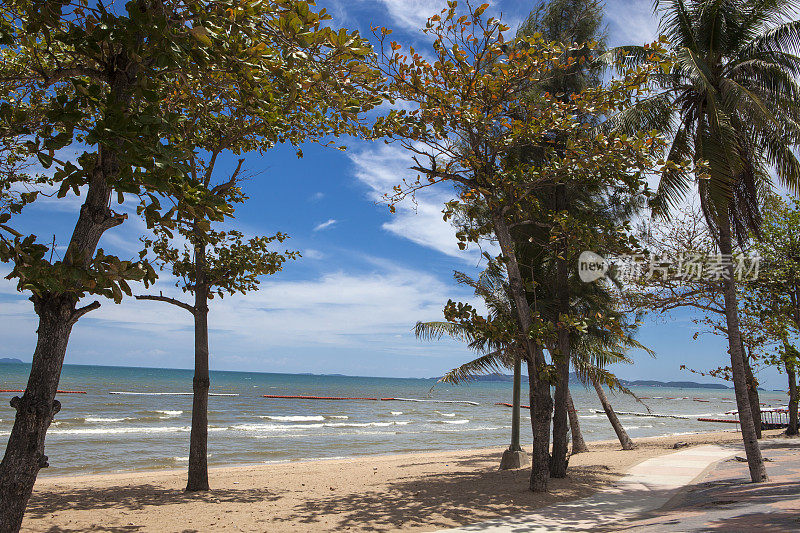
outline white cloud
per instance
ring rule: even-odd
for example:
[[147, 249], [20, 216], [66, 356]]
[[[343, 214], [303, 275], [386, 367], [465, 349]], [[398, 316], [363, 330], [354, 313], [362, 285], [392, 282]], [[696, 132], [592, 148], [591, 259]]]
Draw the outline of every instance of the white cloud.
[[[457, 257], [469, 262], [477, 262], [480, 251], [471, 249], [465, 252], [458, 248], [455, 230], [450, 223], [443, 220], [442, 212], [444, 204], [455, 196], [453, 192], [447, 190], [442, 186], [421, 189], [416, 196], [415, 201], [407, 200], [396, 206], [396, 212], [390, 221], [383, 224], [384, 229], [398, 236], [453, 257]], [[349, 156], [355, 167], [355, 177], [370, 187], [370, 197], [378, 203], [385, 203], [383, 195], [402, 182], [403, 178], [412, 179], [416, 176], [409, 168], [413, 163], [409, 153], [399, 145], [375, 144], [358, 151], [352, 151]]]
[[[425, 27], [428, 18], [441, 12], [447, 5], [447, 0], [378, 0], [385, 7], [394, 24], [408, 30], [416, 31]], [[502, 19], [514, 32], [521, 19], [517, 17], [510, 18], [506, 13]], [[474, 2], [472, 7], [476, 7], [482, 3], [495, 4], [492, 0], [488, 0], [484, 2]], [[499, 17], [501, 13], [492, 13], [494, 17]], [[461, 2], [460, 8], [464, 8], [465, 2]], [[523, 13], [524, 17], [528, 13]]]
[[412, 31], [419, 30], [424, 27], [429, 17], [440, 12], [447, 4], [445, 0], [378, 0], [383, 4], [392, 20], [395, 24]]
[[309, 199], [309, 201], [315, 202], [319, 201], [323, 199], [325, 195], [323, 192], [315, 192]]
[[[420, 270], [400, 268], [385, 260], [364, 257], [361, 272], [332, 271], [310, 279], [282, 281], [279, 275], [265, 281], [258, 292], [211, 300], [209, 318], [211, 346], [215, 368], [299, 371], [310, 369], [303, 361], [314, 361], [314, 371], [343, 371], [385, 375], [389, 368], [375, 358], [385, 357], [400, 369], [409, 368], [406, 374], [431, 375], [468, 355], [466, 347], [456, 342], [421, 343], [413, 336], [412, 329], [417, 320], [441, 320], [443, 305], [451, 298], [478, 305], [470, 291], [452, 285]], [[101, 308], [86, 315], [75, 327], [70, 343], [68, 362], [179, 367], [191, 367], [193, 350], [192, 317], [186, 310], [164, 303], [125, 298], [120, 306], [103, 299]], [[10, 340], [4, 350], [5, 355], [26, 358], [35, 341], [36, 318], [25, 294], [11, 296], [10, 281], [0, 280], [0, 293], [4, 295], [0, 309], [0, 337]], [[165, 276], [149, 293], [166, 295], [190, 302], [192, 298], [172, 285], [173, 279]], [[348, 355], [344, 360], [328, 362], [326, 353]], [[136, 295], [145, 291], [140, 286], [133, 289]], [[420, 367], [412, 371], [410, 365], [414, 360]], [[358, 353], [371, 354], [369, 358], [358, 358]]]
[[306, 249], [301, 252], [302, 257], [305, 259], [309, 259], [316, 260], [322, 259], [326, 256], [324, 253], [318, 250], [314, 249]]
[[326, 221], [315, 226], [312, 231], [316, 232], [319, 231], [327, 229], [333, 226], [338, 222], [334, 219], [330, 219]]
[[[292, 281], [267, 280], [256, 292], [213, 300], [210, 304], [210, 327], [215, 333], [236, 338], [239, 344], [253, 346], [307, 346], [334, 345], [354, 347], [378, 343], [382, 339], [399, 335], [406, 337], [417, 320], [441, 319], [443, 306], [449, 298], [463, 297], [468, 301], [472, 300], [470, 293], [453, 287], [422, 271], [388, 266], [388, 262], [376, 260], [376, 269], [365, 273], [330, 272], [315, 279]], [[104, 300], [102, 307], [80, 320], [79, 330], [97, 330], [97, 339], [121, 328], [143, 331], [153, 338], [163, 338], [166, 343], [172, 344], [176, 336], [181, 339], [192, 326], [191, 316], [184, 310], [162, 302], [138, 301], [129, 297], [120, 306]], [[18, 302], [3, 302], [2, 316], [33, 317], [32, 306], [20, 295]], [[150, 293], [159, 293], [189, 302], [191, 297], [171, 285], [171, 279], [164, 277]], [[143, 293], [140, 286], [134, 293]]]
[[621, 0], [610, 0], [606, 2], [605, 17], [608, 24], [609, 46], [618, 46], [632, 44], [639, 45], [656, 40], [658, 36], [658, 18], [653, 14], [652, 2]]

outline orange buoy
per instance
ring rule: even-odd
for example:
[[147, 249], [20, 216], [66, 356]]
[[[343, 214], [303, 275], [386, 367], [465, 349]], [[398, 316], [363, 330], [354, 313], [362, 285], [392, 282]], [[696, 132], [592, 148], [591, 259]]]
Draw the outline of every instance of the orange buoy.
[[[509, 407], [513, 407], [513, 405], [509, 403], [501, 402], [494, 404], [497, 405]], [[530, 407], [531, 406], [525, 405], [520, 405], [521, 408], [529, 409]]]

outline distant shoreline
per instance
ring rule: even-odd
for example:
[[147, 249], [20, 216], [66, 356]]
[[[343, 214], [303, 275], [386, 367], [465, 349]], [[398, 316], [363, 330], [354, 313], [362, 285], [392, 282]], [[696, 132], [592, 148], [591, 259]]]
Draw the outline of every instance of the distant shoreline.
[[[619, 380], [625, 386], [658, 387], [684, 389], [708, 389], [733, 390], [733, 388], [723, 384], [715, 383], [703, 383], [688, 381], [629, 380]], [[440, 379], [440, 377], [408, 377], [386, 376], [360, 376], [337, 373], [322, 373], [300, 372], [296, 373], [256, 371], [224, 370], [212, 370], [211, 373], [238, 373], [284, 375], [295, 376], [309, 376], [355, 378], [406, 379], [433, 381]], [[63, 366], [78, 367], [90, 367], [132, 369], [162, 370], [193, 371], [189, 368], [149, 367], [82, 364], [66, 364]], [[471, 382], [511, 382], [514, 378], [510, 375], [500, 374], [489, 374], [475, 377]], [[31, 365], [17, 358], [0, 358], [0, 364], [22, 364]], [[570, 384], [580, 384], [573, 372], [570, 376]], [[527, 376], [523, 375], [523, 381], [527, 383]]]
[[[733, 388], [723, 384], [717, 383], [702, 383], [690, 381], [670, 381], [646, 380], [628, 380], [620, 379], [621, 384], [627, 387], [633, 386], [673, 388], [682, 389], [708, 389], [733, 390]], [[494, 373], [475, 377], [473, 381], [482, 382], [513, 382], [513, 376], [504, 374]], [[570, 384], [582, 384], [574, 373], [570, 373]], [[528, 382], [527, 376], [522, 376], [522, 382]], [[441, 379], [439, 378], [428, 378], [431, 379]]]

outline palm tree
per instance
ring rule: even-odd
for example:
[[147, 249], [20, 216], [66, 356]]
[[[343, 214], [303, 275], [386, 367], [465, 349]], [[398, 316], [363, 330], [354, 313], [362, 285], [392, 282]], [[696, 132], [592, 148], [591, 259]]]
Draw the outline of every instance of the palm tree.
[[[628, 334], [611, 333], [601, 329], [593, 329], [579, 339], [572, 354], [571, 362], [584, 386], [590, 384], [594, 387], [603, 408], [624, 450], [634, 449], [635, 445], [631, 440], [616, 414], [602, 387], [606, 385], [611, 389], [617, 389], [638, 399], [630, 390], [623, 386], [619, 379], [605, 368], [614, 363], [633, 363], [624, 353], [627, 349], [636, 348], [644, 350], [652, 355], [652, 351], [639, 343]], [[503, 368], [515, 367], [514, 384], [515, 388], [512, 423], [512, 440], [511, 451], [522, 450], [519, 446], [519, 398], [520, 364], [523, 357], [522, 346], [505, 350], [496, 350], [463, 364], [446, 373], [438, 382], [459, 384], [482, 374], [496, 372]], [[437, 340], [446, 334], [456, 339], [468, 341], [473, 348], [478, 344], [465, 327], [448, 322], [418, 322], [415, 329], [417, 336], [425, 340]], [[588, 451], [581, 432], [571, 395], [568, 394], [569, 419], [573, 442], [571, 454]]]
[[[590, 327], [586, 333], [577, 338], [570, 360], [578, 378], [586, 385], [590, 383], [594, 386], [604, 410], [624, 449], [629, 450], [635, 447], [615, 413], [602, 388], [602, 384], [618, 389], [635, 397], [632, 392], [623, 386], [617, 377], [606, 369], [609, 365], [620, 362], [631, 364], [631, 360], [624, 354], [626, 350], [634, 348], [641, 349], [652, 355], [651, 351], [633, 338], [630, 332], [635, 328], [624, 320], [625, 316], [616, 309], [616, 301], [607, 287], [601, 284], [589, 284], [572, 291], [582, 297], [572, 305], [581, 313], [613, 315], [620, 328], [615, 332], [599, 327]], [[459, 384], [481, 374], [496, 372], [504, 368], [514, 368], [514, 399], [512, 415], [512, 441], [508, 455], [522, 451], [519, 438], [520, 426], [519, 416], [520, 400], [519, 395], [521, 362], [524, 357], [524, 346], [519, 342], [502, 344], [494, 340], [481, 337], [465, 325], [446, 321], [418, 322], [415, 327], [416, 336], [424, 340], [437, 340], [446, 335], [468, 343], [469, 347], [482, 355], [446, 373], [438, 382]], [[516, 331], [513, 303], [508, 294], [508, 283], [497, 263], [493, 261], [477, 281], [457, 271], [454, 276], [459, 283], [472, 287], [476, 295], [483, 298], [490, 312], [490, 319], [504, 323], [509, 330]], [[573, 441], [572, 454], [588, 451], [582, 435], [572, 399], [568, 392], [567, 399], [570, 427]], [[539, 302], [544, 308], [548, 302]]]
[[[417, 337], [424, 340], [438, 340], [445, 335], [467, 343], [470, 348], [478, 352], [484, 352], [481, 356], [445, 374], [438, 382], [459, 384], [472, 378], [476, 375], [498, 371], [502, 368], [514, 368], [513, 384], [512, 425], [511, 445], [504, 453], [500, 468], [505, 469], [518, 468], [527, 465], [528, 459], [520, 444], [520, 413], [521, 363], [525, 356], [524, 346], [520, 343], [502, 344], [493, 339], [483, 337], [463, 324], [441, 321], [436, 322], [416, 322], [415, 333]], [[490, 311], [490, 318], [495, 321], [506, 321], [510, 327], [514, 325], [513, 303], [508, 294], [508, 283], [496, 262], [492, 262], [476, 281], [463, 273], [456, 271], [453, 277], [460, 283], [474, 289], [475, 295], [482, 298]]]
[[574, 404], [571, 394], [568, 389], [567, 394], [567, 404], [572, 444], [571, 454], [573, 455], [589, 451], [585, 442], [580, 428], [578, 416]]
[[588, 283], [575, 283], [576, 287], [573, 291], [579, 296], [573, 303], [576, 312], [583, 316], [595, 316], [599, 314], [608, 317], [616, 327], [609, 329], [591, 324], [584, 333], [576, 335], [574, 349], [571, 360], [576, 372], [576, 376], [585, 386], [592, 385], [596, 392], [604, 410], [624, 450], [636, 448], [613, 409], [603, 389], [604, 384], [611, 390], [617, 389], [639, 401], [635, 394], [624, 386], [616, 376], [607, 370], [610, 365], [621, 363], [630, 364], [634, 362], [625, 354], [632, 349], [639, 349], [652, 356], [654, 352], [636, 340], [634, 334], [637, 326], [621, 308], [621, 300], [615, 291], [623, 287], [612, 270], [607, 281]]
[[601, 330], [596, 330], [582, 336], [578, 343], [573, 361], [578, 376], [585, 385], [590, 383], [595, 390], [605, 413], [619, 440], [623, 450], [633, 450], [636, 446], [630, 438], [615, 412], [603, 389], [604, 384], [612, 390], [616, 388], [638, 399], [633, 393], [622, 385], [618, 378], [605, 369], [608, 365], [622, 362], [632, 365], [632, 361], [625, 354], [626, 350], [632, 348], [642, 349], [652, 354], [650, 350], [639, 343], [627, 333], [614, 334]]
[[[800, 190], [800, 162], [794, 152], [800, 138], [800, 89], [795, 79], [800, 73], [800, 21], [792, 20], [800, 6], [798, 0], [679, 0], [657, 1], [653, 5], [661, 17], [660, 30], [671, 43], [675, 58], [672, 69], [658, 79], [659, 91], [611, 120], [611, 124], [631, 130], [661, 130], [673, 139], [667, 155], [669, 161], [695, 163], [693, 171], [676, 169], [663, 172], [653, 205], [655, 213], [664, 215], [679, 203], [692, 188], [697, 189], [706, 221], [714, 235], [721, 254], [730, 258], [735, 240], [742, 244], [750, 231], [758, 237], [761, 220], [759, 206], [762, 195], [772, 187], [771, 171], [775, 172], [779, 183], [796, 193]], [[757, 441], [748, 395], [738, 316], [737, 288], [731, 264], [722, 283], [732, 371], [745, 449], [753, 482], [766, 481], [767, 475]], [[643, 61], [651, 54], [645, 47], [627, 46], [612, 51], [613, 56], [629, 64]]]

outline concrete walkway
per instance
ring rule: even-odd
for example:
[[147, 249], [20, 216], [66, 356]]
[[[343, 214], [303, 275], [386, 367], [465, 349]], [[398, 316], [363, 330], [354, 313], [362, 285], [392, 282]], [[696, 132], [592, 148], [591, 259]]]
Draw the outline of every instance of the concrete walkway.
[[[614, 527], [615, 532], [636, 533], [671, 533], [675, 531], [686, 533], [696, 533], [712, 531], [719, 533], [739, 533], [744, 532], [777, 533], [800, 530], [800, 439], [778, 439], [760, 442], [769, 478], [768, 482], [751, 484], [747, 463], [732, 459], [719, 462], [691, 485], [682, 491], [665, 506], [652, 513], [647, 513], [625, 523], [623, 527]], [[740, 452], [740, 460], [745, 455]]]
[[516, 533], [589, 531], [619, 523], [634, 516], [662, 507], [683, 487], [690, 483], [713, 464], [737, 453], [739, 448], [707, 445], [695, 447], [649, 459], [635, 466], [622, 478], [613, 485], [588, 497], [546, 507], [532, 513], [513, 516], [442, 531], [459, 532]]

